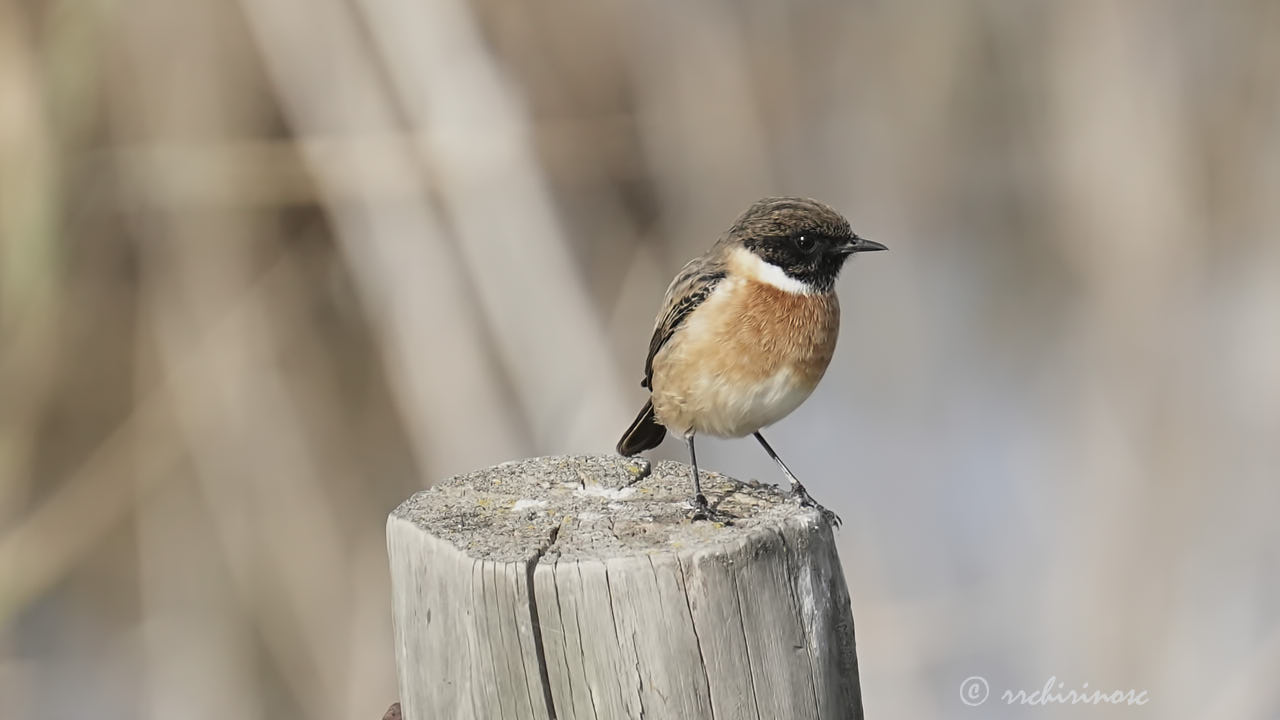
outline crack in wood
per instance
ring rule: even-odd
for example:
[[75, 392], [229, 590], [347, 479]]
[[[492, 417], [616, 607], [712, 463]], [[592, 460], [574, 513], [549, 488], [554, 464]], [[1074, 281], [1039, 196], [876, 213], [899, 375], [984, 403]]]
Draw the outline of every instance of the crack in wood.
[[750, 645], [747, 635], [745, 616], [742, 610], [742, 597], [738, 574], [736, 568], [733, 573], [734, 583], [734, 590], [737, 597], [739, 627], [742, 634], [744, 654], [746, 659], [745, 666], [748, 672], [751, 685], [753, 704], [756, 709], [756, 720], [762, 720], [759, 709], [760, 705], [754, 665], [751, 660]]
[[[710, 678], [706, 664], [706, 660], [702, 645], [702, 641], [693, 612], [690, 595], [687, 584], [687, 578], [683, 563], [677, 554], [675, 558], [679, 573], [681, 589], [684, 593], [686, 608], [689, 614], [690, 626], [693, 632], [700, 663], [703, 671], [703, 678], [707, 688], [708, 705], [711, 712], [711, 720], [715, 720], [716, 716], [714, 698], [711, 691]], [[652, 568], [652, 557], [649, 562]]]
[[[607, 564], [604, 567], [604, 575], [606, 590], [608, 595], [610, 612], [610, 616], [613, 626], [615, 637], [619, 644], [622, 642], [622, 638], [618, 635], [618, 629], [616, 613], [614, 609], [614, 599]], [[626, 694], [622, 687], [622, 679], [620, 674], [615, 675], [620, 699], [625, 703]]]
[[[551, 690], [543, 636], [534, 583], [534, 575], [536, 568], [546, 553], [555, 543], [561, 527], [557, 525], [550, 530], [547, 542], [537, 549], [531, 561], [527, 563], [525, 576], [535, 653], [538, 665], [539, 677], [549, 720], [556, 720], [557, 716]], [[528, 671], [525, 667], [526, 677]], [[521, 659], [523, 664], [523, 653]]]

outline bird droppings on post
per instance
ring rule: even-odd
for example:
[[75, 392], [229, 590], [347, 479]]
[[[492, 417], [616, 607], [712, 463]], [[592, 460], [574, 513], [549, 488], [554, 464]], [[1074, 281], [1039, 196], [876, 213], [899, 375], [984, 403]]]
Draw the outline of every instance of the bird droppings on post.
[[830, 525], [815, 509], [801, 506], [771, 486], [741, 483], [715, 473], [702, 473], [708, 500], [735, 519], [731, 525], [689, 518], [690, 467], [670, 461], [646, 466], [618, 456], [563, 456], [517, 461], [451, 478], [409, 498], [392, 513], [387, 526], [400, 695], [406, 720], [453, 718], [531, 720], [666, 717], [699, 720], [764, 716], [778, 720], [860, 720], [862, 713], [851, 608]]

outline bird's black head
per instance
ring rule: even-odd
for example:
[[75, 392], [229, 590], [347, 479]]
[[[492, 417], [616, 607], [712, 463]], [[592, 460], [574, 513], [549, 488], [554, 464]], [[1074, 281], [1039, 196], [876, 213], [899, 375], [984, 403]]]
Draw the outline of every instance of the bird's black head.
[[789, 277], [819, 292], [830, 292], [846, 259], [853, 253], [887, 249], [882, 244], [862, 239], [853, 233], [847, 221], [830, 207], [812, 199], [789, 197], [763, 199], [753, 204], [728, 231], [727, 240], [739, 243], [766, 262], [779, 268]]

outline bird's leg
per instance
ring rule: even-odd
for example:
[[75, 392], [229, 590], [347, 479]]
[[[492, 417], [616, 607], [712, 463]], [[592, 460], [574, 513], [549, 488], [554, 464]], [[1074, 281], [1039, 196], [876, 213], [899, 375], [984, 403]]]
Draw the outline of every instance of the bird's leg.
[[694, 444], [694, 434], [691, 432], [684, 437], [689, 450], [694, 491], [694, 509], [691, 516], [691, 520], [712, 520], [731, 524], [732, 517], [711, 507], [702, 491]]
[[772, 448], [758, 430], [754, 435], [766, 452], [778, 465], [790, 483], [790, 495], [798, 500], [801, 505], [815, 508], [833, 525], [839, 527], [842, 522], [840, 517], [814, 500], [801, 483]]
[[689, 451], [692, 470], [692, 479], [694, 490], [694, 504], [696, 509], [704, 510], [708, 508], [708, 504], [705, 497], [702, 493], [694, 443], [694, 436], [692, 432], [684, 437]]

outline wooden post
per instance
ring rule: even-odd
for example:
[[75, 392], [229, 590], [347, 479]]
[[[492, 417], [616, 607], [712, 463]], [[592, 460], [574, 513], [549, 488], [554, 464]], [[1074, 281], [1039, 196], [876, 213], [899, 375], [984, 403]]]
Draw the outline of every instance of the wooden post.
[[662, 461], [648, 474], [644, 462], [616, 457], [549, 457], [509, 463], [448, 480], [411, 497], [391, 514], [387, 524], [400, 698], [406, 720], [476, 719], [609, 720], [617, 718], [858, 720], [862, 713], [851, 606], [830, 530], [816, 512], [787, 501], [772, 487], [741, 484], [711, 472], [702, 477], [711, 503], [739, 518], [731, 526], [686, 520], [691, 485], [687, 465]]

